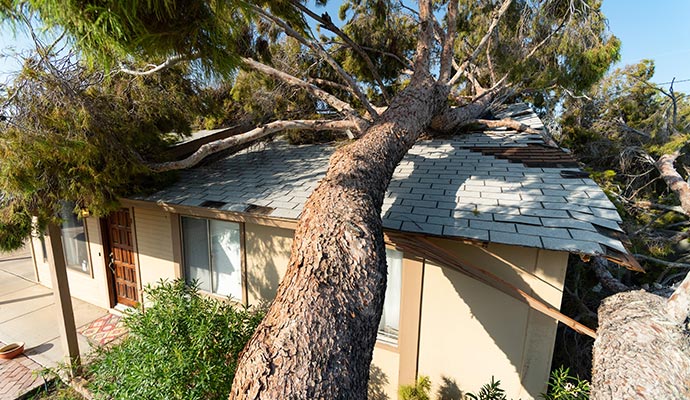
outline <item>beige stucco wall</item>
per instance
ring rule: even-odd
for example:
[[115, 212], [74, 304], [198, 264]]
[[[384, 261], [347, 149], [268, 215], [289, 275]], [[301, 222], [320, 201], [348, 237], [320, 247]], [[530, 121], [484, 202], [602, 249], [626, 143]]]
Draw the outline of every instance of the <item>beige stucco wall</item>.
[[292, 230], [274, 227], [245, 223], [245, 231], [246, 283], [248, 303], [253, 304], [272, 300], [275, 296], [278, 285], [285, 273], [290, 256], [291, 247], [294, 234]]
[[[450, 389], [454, 386], [463, 391], [476, 391], [493, 377], [500, 380], [509, 398], [536, 399], [546, 388], [557, 323], [533, 310], [523, 303], [475, 280], [449, 269], [426, 262], [425, 266], [420, 331], [418, 374], [430, 376], [436, 392], [444, 387]], [[439, 244], [453, 252], [459, 260], [482, 267], [535, 297], [540, 298], [556, 308], [560, 306], [562, 286], [567, 265], [567, 253], [491, 244], [487, 249], [519, 267], [515, 268], [487, 255], [479, 248], [438, 239]]]
[[[403, 310], [414, 310], [401, 316], [401, 324], [407, 332], [402, 332], [399, 345], [376, 345], [372, 368], [373, 395], [372, 399], [397, 399], [398, 383], [409, 383], [415, 373], [431, 376], [434, 394], [441, 388], [453, 389], [453, 385], [464, 392], [477, 390], [493, 376], [501, 381], [510, 398], [537, 398], [545, 389], [555, 336], [556, 322], [531, 309], [525, 304], [494, 289], [450, 269], [405, 257], [403, 272]], [[515, 264], [516, 268], [490, 256], [477, 247], [438, 238], [437, 243], [453, 252], [459, 259], [484, 268], [532, 295], [545, 301], [555, 307], [559, 307], [567, 260], [567, 253], [493, 244], [487, 249]], [[181, 276], [180, 268], [178, 215], [156, 208], [132, 207], [131, 211], [134, 221], [138, 267], [142, 286], [162, 278], [173, 279]], [[244, 256], [246, 271], [246, 295], [249, 305], [272, 299], [287, 267], [293, 238], [293, 230], [245, 222]], [[89, 217], [86, 223], [93, 276], [74, 271], [68, 271], [72, 293], [76, 297], [107, 308], [109, 304], [104, 258], [99, 221]], [[50, 287], [50, 278], [47, 265], [38, 261], [37, 271], [42, 283]], [[33, 239], [35, 253], [40, 254], [40, 241]], [[411, 270], [416, 270], [417, 278], [411, 279]], [[414, 286], [418, 288], [416, 298], [408, 295], [415, 292]]]
[[370, 368], [369, 396], [369, 400], [379, 400], [396, 399], [399, 383], [399, 373], [400, 357], [399, 352], [387, 346], [376, 345], [373, 354], [372, 364]]
[[[85, 228], [88, 244], [89, 261], [91, 266], [91, 273], [85, 273], [68, 268], [67, 272], [70, 290], [72, 296], [103, 308], [110, 308], [110, 301], [108, 297], [108, 285], [105, 273], [105, 261], [101, 237], [102, 237], [100, 227], [99, 220], [95, 218], [84, 218]], [[42, 258], [41, 242], [38, 238], [32, 237], [32, 244], [35, 264], [39, 281], [43, 286], [52, 287], [52, 283], [48, 264]]]
[[140, 277], [140, 287], [144, 288], [148, 283], [154, 285], [161, 279], [174, 280], [178, 275], [178, 269], [173, 257], [173, 236], [171, 219], [178, 216], [159, 209], [133, 207], [133, 216], [138, 254], [138, 265]]

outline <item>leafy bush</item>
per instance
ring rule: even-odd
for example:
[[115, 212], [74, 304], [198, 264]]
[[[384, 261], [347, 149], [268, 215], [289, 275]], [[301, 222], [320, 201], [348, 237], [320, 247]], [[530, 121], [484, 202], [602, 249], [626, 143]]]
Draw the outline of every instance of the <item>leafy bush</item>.
[[99, 397], [119, 399], [225, 399], [230, 391], [238, 356], [263, 317], [263, 313], [212, 299], [201, 295], [196, 287], [190, 287], [180, 280], [173, 282], [161, 281], [157, 287], [146, 286], [145, 292], [153, 304], [144, 310], [140, 307], [124, 316], [124, 322], [130, 333], [124, 341], [110, 348], [98, 350], [94, 361], [87, 367], [90, 378], [89, 388]]
[[477, 394], [471, 393], [467, 393], [467, 397], [473, 400], [507, 400], [505, 392], [500, 386], [500, 380], [495, 381], [493, 375], [490, 382], [482, 386]]
[[419, 376], [415, 384], [411, 385], [401, 385], [399, 389], [399, 396], [401, 400], [429, 400], [430, 396], [431, 382], [429, 376]]
[[590, 387], [588, 381], [582, 380], [578, 377], [569, 375], [569, 369], [561, 366], [556, 370], [552, 371], [549, 383], [548, 384], [548, 393], [541, 396], [546, 400], [585, 400], [589, 399]]

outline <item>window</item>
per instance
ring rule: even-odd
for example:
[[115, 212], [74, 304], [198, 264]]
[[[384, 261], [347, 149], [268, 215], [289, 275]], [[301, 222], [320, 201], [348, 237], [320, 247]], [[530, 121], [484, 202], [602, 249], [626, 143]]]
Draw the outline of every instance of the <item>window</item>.
[[90, 273], [90, 265], [88, 260], [87, 241], [83, 221], [78, 218], [74, 211], [75, 203], [71, 202], [62, 202], [59, 214], [62, 221], [61, 228], [61, 232], [62, 242], [66, 265], [68, 268], [80, 271], [86, 273]]
[[201, 290], [224, 296], [229, 296], [238, 300], [242, 300], [242, 289], [240, 243], [240, 227], [238, 223], [216, 220], [211, 220], [188, 217], [182, 217], [183, 252], [185, 276], [187, 283], [197, 282]]
[[388, 269], [388, 277], [382, 316], [380, 322], [378, 330], [378, 338], [384, 341], [397, 343], [399, 327], [400, 313], [401, 288], [402, 276], [402, 263], [403, 253], [392, 249], [386, 249], [386, 257]]

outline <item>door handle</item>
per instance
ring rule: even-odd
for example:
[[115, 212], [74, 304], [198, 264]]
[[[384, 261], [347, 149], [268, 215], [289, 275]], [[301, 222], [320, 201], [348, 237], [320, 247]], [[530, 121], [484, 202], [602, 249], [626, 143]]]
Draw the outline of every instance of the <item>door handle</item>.
[[110, 252], [109, 257], [109, 261], [108, 266], [113, 273], [115, 273], [114, 262], [114, 256], [113, 252]]

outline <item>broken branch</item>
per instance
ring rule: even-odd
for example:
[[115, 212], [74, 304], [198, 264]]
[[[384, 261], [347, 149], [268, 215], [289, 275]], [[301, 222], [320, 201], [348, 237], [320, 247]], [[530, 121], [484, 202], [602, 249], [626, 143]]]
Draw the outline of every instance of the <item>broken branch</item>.
[[276, 121], [240, 134], [208, 143], [202, 146], [194, 153], [182, 160], [151, 164], [148, 165], [150, 169], [156, 172], [161, 172], [184, 169], [192, 167], [200, 162], [206, 157], [212, 154], [240, 145], [255, 141], [274, 133], [290, 129], [345, 131], [352, 129], [357, 129], [356, 124], [350, 121], [344, 120], [294, 120], [292, 121]]
[[679, 198], [681, 204], [681, 208], [686, 215], [690, 216], [690, 186], [687, 181], [684, 180], [674, 167], [674, 163], [680, 154], [678, 150], [672, 154], [664, 154], [655, 162], [655, 166], [671, 191], [673, 191]]

